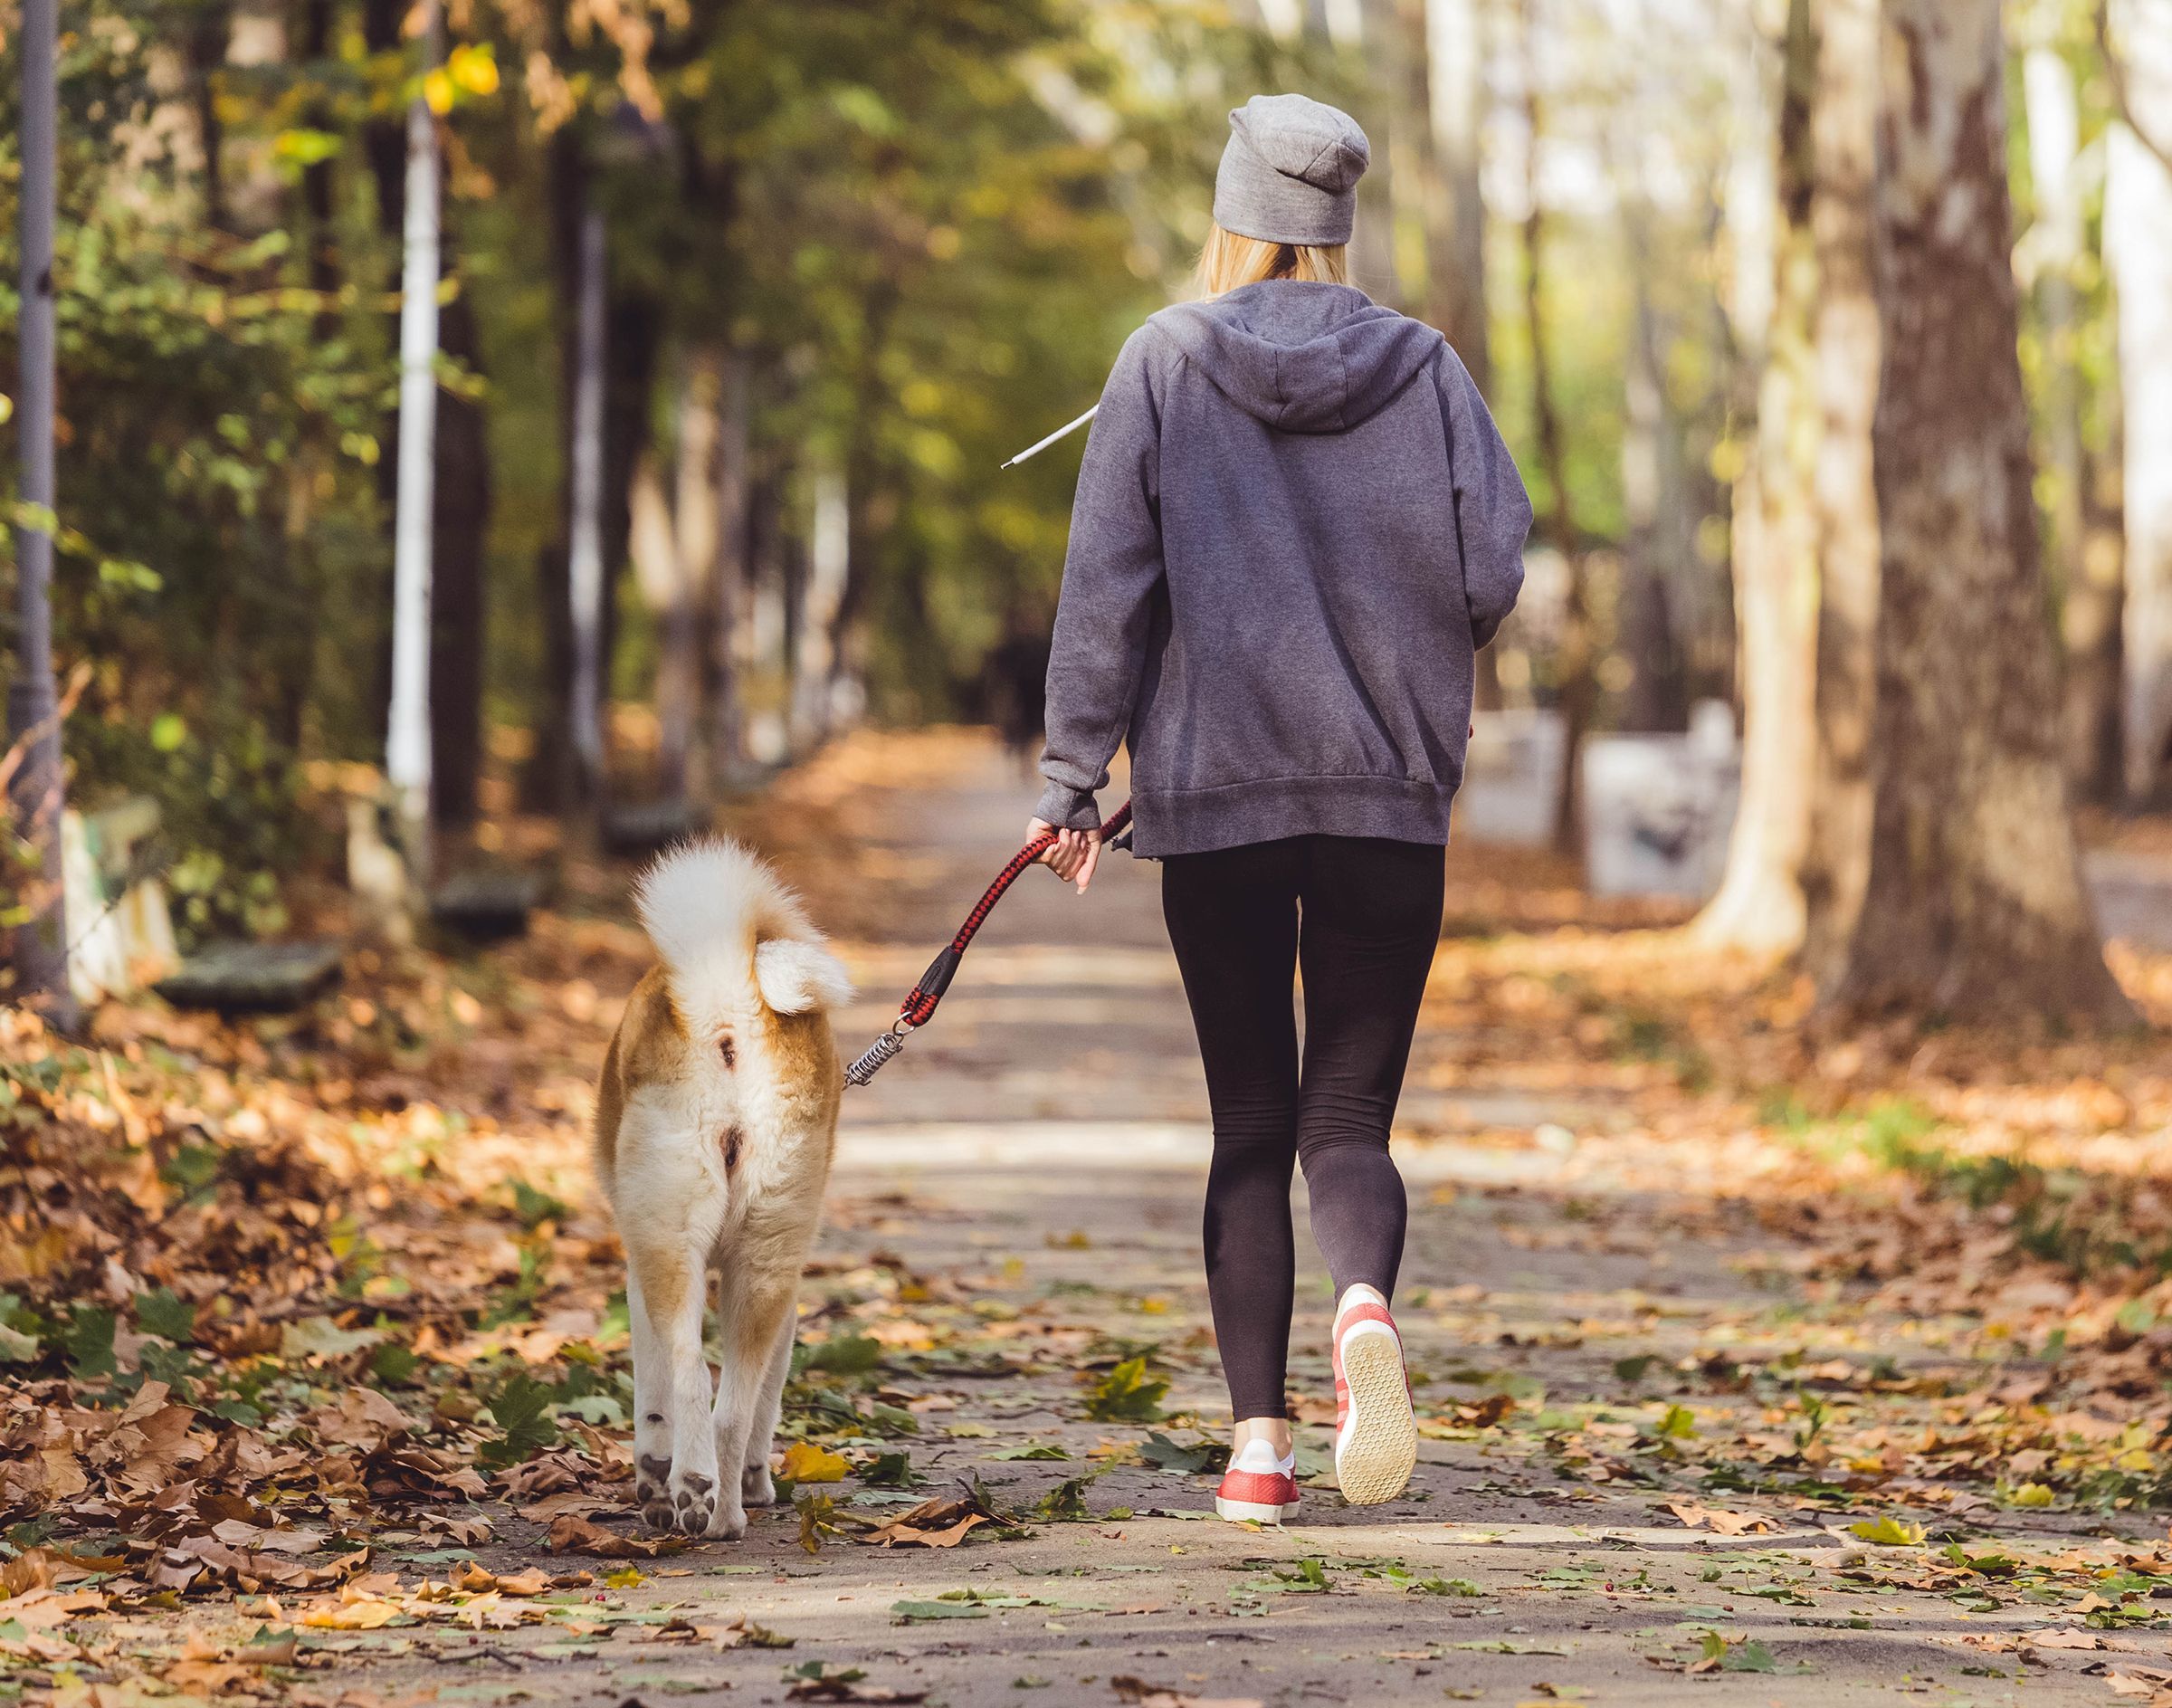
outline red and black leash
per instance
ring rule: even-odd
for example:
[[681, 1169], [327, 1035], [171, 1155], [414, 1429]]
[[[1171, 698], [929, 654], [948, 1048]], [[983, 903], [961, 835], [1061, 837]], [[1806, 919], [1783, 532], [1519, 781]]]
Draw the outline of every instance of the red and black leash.
[[[940, 950], [901, 1004], [898, 1019], [844, 1073], [848, 1085], [865, 1086], [880, 1069], [900, 1052], [910, 1033], [930, 1021], [976, 934], [1009, 887], [1057, 841], [1056, 834], [1051, 831], [1035, 837], [1018, 851], [988, 886], [948, 943]], [[1130, 806], [1127, 800], [1100, 828], [1103, 842], [1111, 846], [1128, 846]]]

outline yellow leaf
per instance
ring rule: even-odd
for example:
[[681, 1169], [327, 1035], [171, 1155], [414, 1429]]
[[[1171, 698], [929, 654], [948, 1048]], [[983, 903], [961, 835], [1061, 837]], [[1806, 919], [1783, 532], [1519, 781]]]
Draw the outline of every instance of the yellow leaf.
[[784, 1455], [782, 1471], [784, 1476], [796, 1483], [840, 1483], [850, 1472], [850, 1464], [843, 1456], [805, 1441], [792, 1443]]
[[298, 1622], [309, 1627], [343, 1630], [373, 1630], [382, 1627], [399, 1617], [403, 1609], [391, 1601], [372, 1598], [330, 1606], [321, 1606], [306, 1610]]
[[455, 100], [455, 85], [451, 76], [442, 67], [427, 72], [423, 81], [423, 96], [430, 110], [441, 116], [451, 111]]
[[1922, 1525], [1910, 1523], [1890, 1517], [1876, 1520], [1859, 1522], [1851, 1527], [1852, 1533], [1865, 1541], [1881, 1546], [1912, 1546], [1921, 1544], [1927, 1532]]
[[2046, 1485], [2035, 1483], [2026, 1483], [2013, 1492], [2009, 1503], [2015, 1507], [2029, 1508], [2043, 1508], [2051, 1506], [2055, 1499], [2054, 1490]]

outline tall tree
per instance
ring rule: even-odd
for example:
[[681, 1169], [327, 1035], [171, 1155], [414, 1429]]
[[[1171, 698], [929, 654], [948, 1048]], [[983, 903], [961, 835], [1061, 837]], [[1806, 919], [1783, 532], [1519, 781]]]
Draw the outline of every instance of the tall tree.
[[[399, 324], [400, 413], [395, 534], [392, 688], [386, 742], [386, 768], [412, 876], [418, 884], [427, 882], [430, 779], [433, 756], [430, 731], [431, 574], [433, 537], [438, 326], [440, 178], [436, 120], [420, 83], [407, 110], [401, 312]], [[424, 0], [422, 42], [424, 76], [436, 67], [442, 28], [437, 0]]]
[[2087, 248], [2080, 157], [2080, 117], [2076, 75], [2056, 36], [2060, 5], [2039, 5], [2030, 16], [2036, 35], [2024, 54], [2023, 79], [2035, 219], [2016, 256], [2034, 295], [2042, 350], [2043, 444], [2050, 525], [2047, 553], [2059, 600], [2065, 664], [2064, 736], [2069, 780], [2083, 798], [2110, 799], [2118, 789], [2118, 681], [2120, 583], [2116, 561], [2091, 563], [2086, 526], [2091, 469], [2082, 431], [2083, 395], [2076, 347], [2080, 329], [2076, 281]]
[[1868, 885], [1843, 970], [1830, 995], [1841, 1007], [1972, 1018], [2046, 1013], [2116, 1019], [2131, 1014], [2103, 960], [2071, 823], [2059, 735], [2059, 671], [2043, 596], [2012, 260], [2000, 0], [1887, 0], [1875, 196], [1879, 301], [1886, 333], [1873, 449], [1883, 539], [1874, 804]]
[[1811, 214], [1818, 284], [1812, 329], [1818, 415], [1814, 488], [1815, 549], [1818, 570], [1815, 699], [1815, 749], [1809, 846], [1803, 871], [1805, 917], [1805, 963], [1822, 984], [1835, 976], [1853, 931], [1867, 879], [1872, 800], [1871, 765], [1876, 706], [1881, 540], [1872, 433], [1881, 382], [1881, 328], [1873, 283], [1873, 208], [1880, 60], [1879, 0], [1815, 0], [1818, 67], [1811, 118], [1814, 171]]
[[1787, 9], [1775, 122], [1767, 142], [1777, 170], [1744, 186], [1773, 200], [1738, 224], [1739, 234], [1770, 233], [1764, 254], [1738, 240], [1737, 266], [1763, 266], [1763, 281], [1746, 281], [1734, 318], [1737, 338], [1761, 365], [1756, 394], [1754, 441], [1735, 492], [1732, 550], [1744, 719], [1742, 789], [1721, 887], [1695, 923], [1701, 939], [1763, 952], [1793, 950], [1801, 942], [1806, 921], [1801, 875], [1810, 837], [1816, 662], [1816, 534], [1813, 491], [1819, 422], [1811, 326], [1818, 291], [1812, 212], [1816, 174], [1810, 133], [1818, 62], [1811, 0], [1792, 0]]
[[1419, 216], [1424, 241], [1424, 289], [1413, 306], [1445, 335], [1482, 393], [1491, 387], [1491, 343], [1487, 320], [1484, 255], [1484, 210], [1480, 174], [1484, 90], [1483, 0], [1399, 0], [1410, 111], [1409, 197]]
[[2172, 783], [2172, 7], [2160, 0], [2112, 0], [2111, 61], [2125, 114], [2110, 139], [2105, 224], [2118, 301], [2119, 357], [2124, 406], [2126, 590], [2122, 642], [2125, 667], [2123, 731], [2125, 792], [2136, 806], [2163, 799]]
[[1543, 537], [1561, 556], [1566, 568], [1564, 603], [1557, 654], [1558, 699], [1565, 727], [1564, 759], [1554, 812], [1554, 844], [1564, 853], [1577, 854], [1582, 846], [1580, 749], [1596, 705], [1595, 639], [1587, 607], [1579, 538], [1570, 493], [1566, 441], [1555, 395], [1545, 312], [1544, 270], [1545, 210], [1541, 197], [1539, 163], [1545, 110], [1539, 81], [1538, 0], [1518, 0], [1525, 125], [1524, 323], [1529, 350], [1531, 404], [1546, 501], [1539, 518]]
[[64, 792], [59, 708], [52, 660], [52, 596], [55, 491], [54, 439], [55, 342], [54, 247], [57, 129], [57, 0], [24, 0], [18, 51], [22, 72], [19, 322], [16, 428], [21, 461], [19, 514], [14, 526], [18, 611], [16, 664], [8, 692], [9, 791], [14, 837], [28, 852], [14, 861], [24, 882], [14, 935], [12, 1001], [37, 1007], [59, 1029], [71, 1032], [79, 1020], [67, 976], [67, 926], [60, 845]]

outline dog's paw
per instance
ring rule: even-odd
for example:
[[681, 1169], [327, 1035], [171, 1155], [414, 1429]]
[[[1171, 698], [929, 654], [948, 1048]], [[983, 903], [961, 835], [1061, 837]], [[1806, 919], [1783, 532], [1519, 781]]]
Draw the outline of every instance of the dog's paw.
[[749, 1507], [766, 1507], [776, 1503], [776, 1490], [770, 1468], [766, 1462], [743, 1467], [741, 1480], [741, 1497], [743, 1505]]
[[698, 1472], [678, 1471], [672, 1477], [671, 1498], [675, 1528], [684, 1534], [698, 1536], [711, 1533], [711, 1522], [717, 1512], [716, 1480]]
[[667, 1532], [674, 1529], [672, 1506], [668, 1492], [672, 1461], [666, 1456], [645, 1455], [637, 1459], [636, 1498], [643, 1523], [653, 1532]]
[[707, 1536], [712, 1539], [736, 1541], [743, 1538], [748, 1529], [748, 1515], [743, 1504], [738, 1503], [724, 1503], [719, 1504], [706, 1531]]

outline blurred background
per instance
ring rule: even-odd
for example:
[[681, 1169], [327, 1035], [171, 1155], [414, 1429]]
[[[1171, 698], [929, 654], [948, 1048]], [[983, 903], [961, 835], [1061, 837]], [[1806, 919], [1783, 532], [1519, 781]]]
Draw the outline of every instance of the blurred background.
[[[300, 884], [339, 879], [395, 914], [450, 879], [490, 888], [567, 848], [639, 851], [857, 724], [995, 723], [1029, 759], [1081, 434], [1005, 472], [1003, 460], [1091, 406], [1122, 337], [1184, 287], [1233, 104], [1292, 87], [1348, 107], [1374, 139], [1353, 259], [1363, 289], [1447, 332], [1500, 418], [1538, 509], [1525, 603], [1485, 662], [1463, 834], [1563, 859], [1593, 891], [1700, 902], [1711, 940], [1808, 952], [1825, 986], [1870, 999], [1970, 1003], [1981, 969], [2027, 974], [2068, 1007], [2118, 1006], [2097, 949], [2096, 911], [2156, 912], [2172, 725], [2172, 7], [2168, 0], [63, 0], [57, 20], [54, 492], [11, 489], [17, 549], [51, 549], [52, 676], [71, 829], [48, 823], [61, 775], [40, 757], [35, 623], [10, 631], [14, 923], [35, 925], [68, 864], [77, 926], [114, 921], [105, 978], [218, 940], [289, 935]], [[41, 143], [24, 121], [24, 10], [1, 7], [0, 240], [12, 281]], [[28, 413], [13, 284], [0, 293], [11, 450], [47, 430]], [[1918, 921], [1931, 895], [1937, 964], [1903, 975], [1889, 919]], [[127, 924], [118, 902], [155, 868], [168, 922]]]

